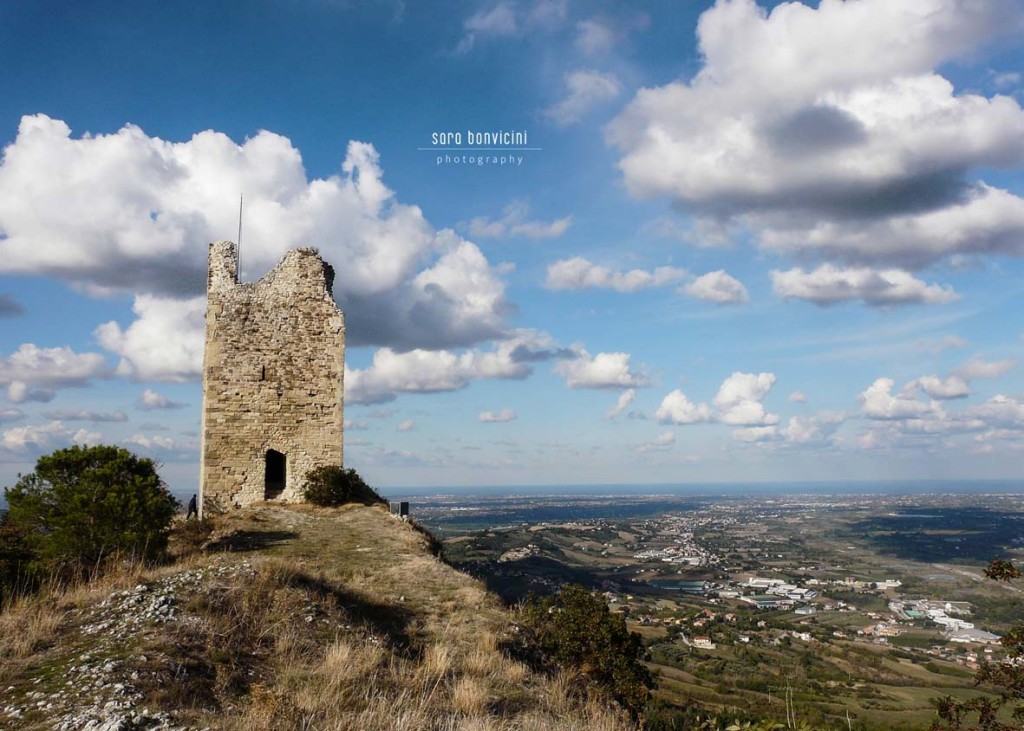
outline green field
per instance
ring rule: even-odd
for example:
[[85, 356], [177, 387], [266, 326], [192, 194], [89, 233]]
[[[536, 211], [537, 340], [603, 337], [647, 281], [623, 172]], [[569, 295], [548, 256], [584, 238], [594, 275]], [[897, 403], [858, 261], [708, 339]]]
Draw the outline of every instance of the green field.
[[[798, 718], [823, 728], [926, 729], [935, 718], [934, 699], [944, 694], [963, 699], [995, 691], [974, 686], [976, 663], [1001, 658], [1001, 647], [950, 643], [942, 628], [925, 617], [912, 621], [889, 610], [890, 601], [968, 602], [972, 613], [958, 617], [982, 629], [1001, 634], [1020, 619], [1021, 590], [985, 580], [982, 572], [990, 558], [1019, 556], [1016, 542], [1024, 522], [1020, 498], [959, 496], [830, 499], [801, 497], [787, 500], [712, 500], [673, 511], [658, 503], [642, 515], [634, 504], [626, 517], [616, 517], [613, 511], [580, 520], [529, 520], [529, 511], [517, 506], [518, 524], [481, 530], [481, 514], [472, 527], [445, 523], [447, 557], [455, 565], [479, 577], [508, 601], [517, 601], [530, 592], [545, 593], [571, 581], [607, 593], [612, 611], [621, 611], [649, 647], [651, 667], [659, 674], [656, 696], [666, 708], [701, 708], [735, 717], [784, 717], [784, 696], [789, 693]], [[724, 591], [744, 590], [742, 583], [753, 575], [814, 588], [819, 594], [808, 602], [818, 611], [805, 617], [791, 610], [760, 610], [734, 597], [680, 595], [649, 584], [652, 579], [708, 580]], [[537, 503], [537, 516], [557, 515], [563, 506]], [[716, 649], [698, 649], [689, 643], [693, 637], [709, 637]], [[531, 555], [516, 560], [516, 550], [532, 545]], [[900, 586], [875, 588], [886, 580], [899, 580]]]

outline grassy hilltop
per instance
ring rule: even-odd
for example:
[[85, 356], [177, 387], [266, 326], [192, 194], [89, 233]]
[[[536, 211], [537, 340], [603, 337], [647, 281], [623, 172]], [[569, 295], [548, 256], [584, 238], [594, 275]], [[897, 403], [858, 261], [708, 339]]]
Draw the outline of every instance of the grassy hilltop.
[[263, 505], [218, 519], [214, 532], [201, 541], [181, 529], [172, 534], [173, 563], [153, 569], [128, 567], [72, 589], [52, 589], [21, 600], [0, 614], [0, 728], [69, 728], [352, 729], [593, 730], [629, 728], [628, 718], [600, 701], [584, 697], [575, 679], [538, 674], [504, 650], [516, 634], [512, 615], [479, 583], [432, 556], [433, 541], [378, 506], [349, 505], [336, 509]]

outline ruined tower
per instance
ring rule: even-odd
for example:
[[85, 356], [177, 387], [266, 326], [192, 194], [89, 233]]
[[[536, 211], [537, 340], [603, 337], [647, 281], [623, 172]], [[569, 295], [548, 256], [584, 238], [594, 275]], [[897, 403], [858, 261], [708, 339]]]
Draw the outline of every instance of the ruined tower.
[[343, 432], [344, 317], [332, 298], [334, 271], [314, 249], [289, 250], [273, 270], [255, 283], [239, 283], [236, 244], [223, 240], [210, 245], [207, 290], [206, 336], [203, 375], [200, 510], [221, 510], [266, 500], [299, 501], [306, 472], [317, 466], [343, 464]]

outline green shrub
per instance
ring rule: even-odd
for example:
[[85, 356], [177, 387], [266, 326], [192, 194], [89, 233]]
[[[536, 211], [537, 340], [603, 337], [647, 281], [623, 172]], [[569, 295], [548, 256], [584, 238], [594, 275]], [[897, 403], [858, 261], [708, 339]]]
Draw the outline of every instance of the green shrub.
[[304, 496], [307, 501], [319, 506], [332, 507], [351, 502], [370, 504], [383, 502], [381, 498], [374, 492], [354, 469], [333, 465], [316, 467], [307, 473], [304, 486]]
[[9, 529], [19, 534], [23, 547], [32, 555], [32, 567], [37, 570], [74, 572], [93, 568], [112, 553], [130, 553], [141, 558], [154, 558], [165, 550], [170, 526], [177, 504], [158, 475], [153, 461], [117, 447], [116, 446], [70, 447], [39, 458], [35, 471], [19, 478], [14, 487], [5, 489], [8, 511]]
[[0, 609], [15, 595], [33, 590], [38, 583], [39, 576], [29, 568], [34, 556], [26, 543], [24, 531], [12, 523], [5, 513], [0, 519]]
[[636, 717], [647, 703], [654, 680], [644, 663], [646, 652], [639, 634], [629, 632], [622, 617], [609, 611], [603, 598], [578, 585], [567, 585], [557, 595], [528, 600], [521, 612], [529, 643], [540, 655], [540, 661], [571, 671], [575, 670], [603, 689]]

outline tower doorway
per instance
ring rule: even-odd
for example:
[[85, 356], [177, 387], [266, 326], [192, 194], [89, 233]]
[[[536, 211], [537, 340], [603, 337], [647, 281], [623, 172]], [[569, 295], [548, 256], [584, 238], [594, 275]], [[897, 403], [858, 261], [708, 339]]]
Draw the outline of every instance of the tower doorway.
[[280, 496], [285, 487], [286, 477], [286, 455], [275, 450], [271, 449], [267, 451], [265, 459], [265, 500], [271, 500]]

